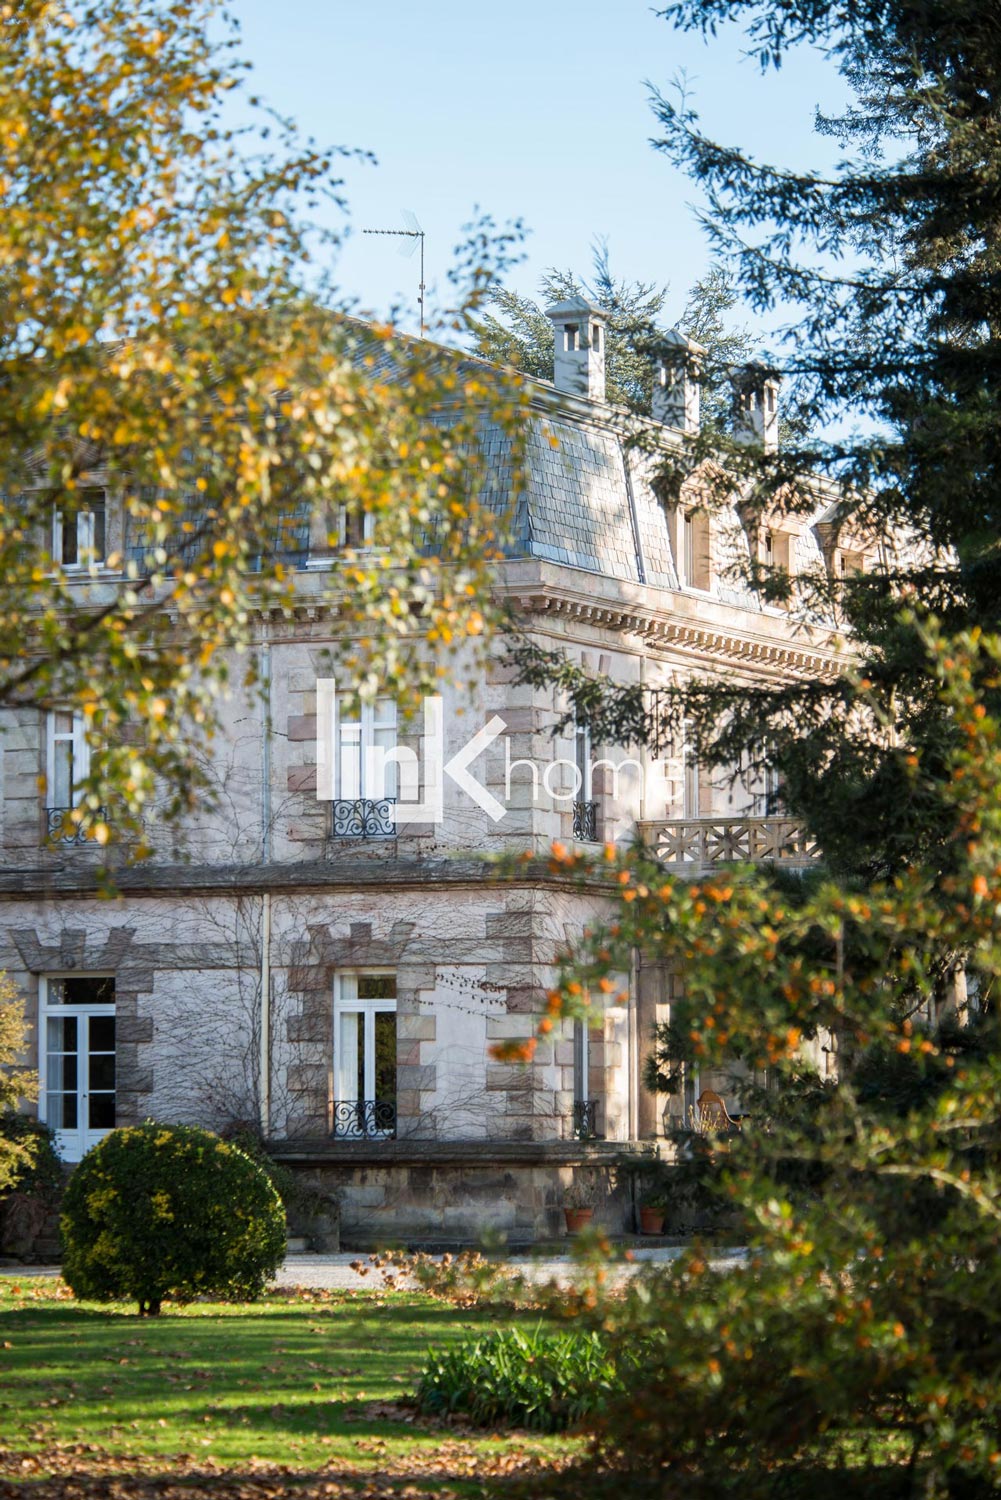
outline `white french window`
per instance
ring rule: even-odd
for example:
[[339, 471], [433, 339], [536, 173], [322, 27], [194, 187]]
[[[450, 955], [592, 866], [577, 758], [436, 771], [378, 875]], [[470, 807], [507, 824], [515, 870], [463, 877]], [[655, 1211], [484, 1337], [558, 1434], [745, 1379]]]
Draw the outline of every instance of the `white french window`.
[[363, 704], [352, 713], [345, 713], [339, 695], [334, 701], [332, 834], [340, 838], [391, 838], [396, 834], [395, 805], [397, 794], [397, 706], [394, 699], [382, 698]]
[[692, 740], [692, 728], [689, 721], [685, 721], [683, 728], [683, 778], [682, 815], [685, 820], [694, 820], [700, 817], [700, 785], [699, 766]]
[[395, 1134], [397, 1086], [396, 974], [383, 971], [344, 971], [334, 975], [333, 1016], [334, 1064], [333, 1132], [336, 1136], [351, 1138], [391, 1137]]
[[575, 722], [575, 765], [577, 774], [575, 778], [575, 798], [582, 801], [590, 801], [592, 796], [592, 747], [590, 727], [585, 723]]
[[52, 556], [66, 570], [80, 569], [105, 560], [106, 542], [106, 497], [103, 490], [91, 490], [82, 492], [80, 507], [72, 510], [66, 505], [56, 509], [53, 516]]
[[64, 1161], [75, 1163], [116, 1124], [116, 1052], [115, 979], [109, 976], [73, 975], [48, 975], [40, 979], [39, 1115], [55, 1132], [57, 1148]]
[[54, 710], [47, 715], [46, 770], [47, 804], [49, 808], [69, 809], [75, 806], [79, 788], [89, 772], [90, 752], [86, 737], [86, 723], [83, 714], [69, 710]]
[[377, 800], [396, 797], [396, 761], [388, 757], [397, 745], [397, 706], [394, 699], [380, 698], [373, 702], [363, 704], [354, 715], [346, 715], [337, 703], [335, 729], [336, 758], [335, 775], [335, 796], [344, 799], [368, 798]]
[[598, 1136], [598, 1124], [597, 1117], [598, 1101], [590, 1096], [591, 1037], [587, 1022], [581, 1018], [573, 1021], [573, 1135], [579, 1139], [590, 1139]]

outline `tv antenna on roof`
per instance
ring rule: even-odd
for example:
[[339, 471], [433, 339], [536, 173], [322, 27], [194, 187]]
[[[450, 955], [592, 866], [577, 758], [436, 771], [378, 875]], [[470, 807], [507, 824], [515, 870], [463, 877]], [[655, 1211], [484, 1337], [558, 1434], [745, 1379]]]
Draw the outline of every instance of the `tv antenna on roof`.
[[426, 329], [424, 300], [425, 292], [424, 267], [424, 254], [425, 234], [414, 213], [403, 209], [400, 214], [407, 228], [400, 230], [368, 229], [363, 230], [363, 234], [383, 236], [402, 237], [412, 243], [401, 247], [401, 253], [408, 257], [412, 256], [419, 242], [420, 254], [420, 276], [418, 302], [420, 317], [420, 336], [424, 338]]

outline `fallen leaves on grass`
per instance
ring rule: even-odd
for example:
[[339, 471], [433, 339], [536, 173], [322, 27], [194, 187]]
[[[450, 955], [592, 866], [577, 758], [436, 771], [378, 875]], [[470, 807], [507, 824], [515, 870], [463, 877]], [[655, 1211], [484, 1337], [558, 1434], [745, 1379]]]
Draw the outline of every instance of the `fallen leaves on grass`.
[[[0, 1449], [0, 1500], [65, 1500], [70, 1493], [74, 1500], [131, 1500], [203, 1500], [207, 1496], [229, 1500], [287, 1500], [291, 1492], [300, 1500], [391, 1500], [455, 1500], [456, 1492], [448, 1482], [527, 1475], [534, 1471], [553, 1475], [566, 1469], [573, 1460], [544, 1453], [528, 1440], [518, 1451], [484, 1453], [459, 1439], [448, 1439], [429, 1449], [395, 1456], [383, 1452], [385, 1443], [377, 1439], [357, 1444], [360, 1450], [379, 1451], [380, 1467], [374, 1474], [342, 1461], [324, 1468], [304, 1470], [254, 1460], [231, 1469], [207, 1455], [122, 1456], [92, 1444], [66, 1443], [53, 1445], [43, 1456]], [[394, 1403], [377, 1403], [385, 1412], [399, 1418]]]

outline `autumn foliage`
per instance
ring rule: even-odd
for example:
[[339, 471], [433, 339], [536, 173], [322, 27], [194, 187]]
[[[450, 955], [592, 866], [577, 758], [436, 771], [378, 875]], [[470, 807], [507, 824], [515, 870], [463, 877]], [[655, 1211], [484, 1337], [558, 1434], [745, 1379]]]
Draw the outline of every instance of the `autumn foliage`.
[[[614, 913], [567, 964], [549, 1007], [552, 1014], [581, 1014], [581, 999], [626, 968], [633, 953], [684, 978], [671, 1017], [678, 1061], [723, 1071], [749, 1104], [750, 1121], [715, 1147], [715, 1189], [748, 1249], [742, 1264], [714, 1269], [711, 1249], [698, 1244], [662, 1274], [636, 1282], [626, 1298], [599, 1304], [599, 1322], [623, 1362], [641, 1350], [642, 1377], [611, 1403], [597, 1434], [602, 1457], [638, 1475], [659, 1472], [667, 1493], [754, 1495], [849, 1493], [980, 1497], [1001, 1490], [1001, 1384], [997, 1372], [1001, 1337], [1001, 1044], [996, 993], [1001, 964], [1001, 724], [980, 700], [1001, 675], [1001, 640], [974, 633], [951, 641], [925, 629], [929, 682], [959, 744], [937, 793], [951, 806], [957, 865], [948, 877], [917, 862], [891, 881], [847, 888], [832, 880], [781, 889], [767, 873], [734, 868], [694, 882], [670, 878], [642, 849], [591, 862], [568, 850], [553, 852], [558, 870], [608, 889]], [[835, 1074], [804, 1088], [821, 1040], [838, 1059]], [[922, 757], [912, 757], [913, 795], [924, 795]], [[965, 975], [968, 997], [957, 1007], [956, 973]]]
[[[215, 725], [219, 694], [231, 682], [252, 682], [262, 615], [290, 607], [306, 553], [329, 562], [308, 576], [308, 607], [337, 619], [342, 645], [330, 663], [345, 687], [406, 693], [433, 687], [453, 651], [485, 639], [492, 616], [485, 585], [503, 537], [503, 511], [519, 487], [518, 388], [433, 344], [345, 316], [331, 274], [338, 234], [315, 229], [314, 208], [338, 222], [340, 149], [308, 145], [249, 100], [230, 22], [217, 0], [103, 0], [98, 4], [28, 0], [0, 7], [0, 569], [0, 707], [61, 708], [84, 714], [92, 757], [72, 820], [103, 844], [150, 812], [169, 818], [191, 802], [201, 777], [199, 752]], [[440, 329], [454, 340], [505, 254], [481, 227], [457, 267], [460, 290]], [[511, 438], [504, 496], [484, 496], [479, 443], [486, 429]], [[81, 526], [71, 570], [58, 540], [90, 510], [95, 492], [105, 495], [104, 538]]]

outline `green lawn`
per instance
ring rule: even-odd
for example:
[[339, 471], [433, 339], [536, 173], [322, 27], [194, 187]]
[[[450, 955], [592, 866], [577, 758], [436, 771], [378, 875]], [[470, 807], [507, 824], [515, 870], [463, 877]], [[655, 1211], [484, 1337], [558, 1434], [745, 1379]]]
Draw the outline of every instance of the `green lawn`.
[[579, 1445], [564, 1438], [470, 1433], [407, 1421], [407, 1410], [387, 1406], [411, 1392], [428, 1343], [444, 1345], [497, 1325], [497, 1312], [453, 1308], [421, 1296], [379, 1291], [277, 1294], [251, 1305], [198, 1304], [168, 1311], [159, 1319], [140, 1319], [132, 1307], [75, 1302], [61, 1282], [0, 1275], [0, 1471], [29, 1477], [19, 1465], [22, 1455], [35, 1456], [32, 1474], [129, 1467], [166, 1472], [208, 1466], [239, 1470], [250, 1464], [286, 1464], [297, 1470], [363, 1475], [375, 1469], [426, 1483], [438, 1472], [455, 1482], [475, 1470], [484, 1476], [520, 1466], [522, 1455], [544, 1460], [566, 1455]]

